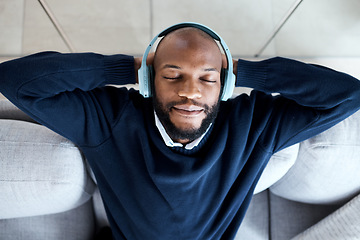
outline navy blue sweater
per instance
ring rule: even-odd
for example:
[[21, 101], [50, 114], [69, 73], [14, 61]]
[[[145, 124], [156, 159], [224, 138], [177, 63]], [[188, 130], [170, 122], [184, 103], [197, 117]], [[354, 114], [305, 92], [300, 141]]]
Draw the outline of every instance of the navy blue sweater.
[[[360, 82], [350, 76], [322, 67], [282, 58], [277, 58], [256, 62], [239, 60], [236, 85], [254, 88], [249, 96], [244, 94], [220, 104], [220, 113], [200, 145], [191, 150], [180, 148], [170, 148], [165, 145], [155, 125], [151, 99], [144, 99], [137, 91], [107, 86], [111, 84], [126, 84], [135, 82], [133, 57], [122, 55], [105, 56], [91, 53], [65, 54], [46, 52], [0, 64], [0, 91], [21, 109], [39, 122], [76, 143], [86, 156], [95, 174], [104, 202], [115, 239], [232, 239], [240, 225], [252, 196], [254, 188], [271, 155], [277, 151], [322, 132], [355, 112], [360, 106]], [[275, 97], [270, 93], [279, 93]]]

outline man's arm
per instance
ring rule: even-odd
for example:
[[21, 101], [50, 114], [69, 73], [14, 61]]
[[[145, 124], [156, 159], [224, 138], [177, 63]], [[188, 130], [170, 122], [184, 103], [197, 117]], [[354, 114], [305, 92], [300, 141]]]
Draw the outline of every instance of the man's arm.
[[[262, 102], [265, 111], [269, 111], [269, 121], [267, 124], [267, 137], [273, 135], [276, 140], [272, 139], [263, 139], [267, 142], [275, 142], [274, 151], [277, 151], [283, 148], [304, 140], [317, 134], [329, 128], [357, 111], [360, 107], [360, 81], [346, 74], [338, 72], [328, 68], [316, 65], [308, 64], [293, 60], [282, 58], [274, 58], [258, 62], [251, 62], [242, 60], [234, 61], [234, 65], [237, 64], [237, 86], [249, 87], [261, 92], [267, 93]], [[278, 93], [279, 95], [275, 97], [269, 96], [273, 93]]]
[[[115, 84], [120, 85], [124, 84], [135, 83], [134, 58], [129, 56], [121, 55], [106, 56], [92, 53], [64, 54], [53, 52], [43, 52], [0, 64], [0, 90], [8, 99], [33, 118], [46, 126], [70, 139], [78, 144], [97, 144], [80, 142], [84, 135], [91, 134], [102, 136], [109, 134], [112, 122], [116, 120], [126, 100], [125, 90], [120, 90], [104, 86], [108, 84]], [[113, 110], [114, 103], [118, 109]]]

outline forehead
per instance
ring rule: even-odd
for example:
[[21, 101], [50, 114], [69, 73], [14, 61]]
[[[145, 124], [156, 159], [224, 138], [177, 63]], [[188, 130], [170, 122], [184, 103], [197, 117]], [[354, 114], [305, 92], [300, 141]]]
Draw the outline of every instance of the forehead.
[[160, 42], [156, 50], [155, 54], [154, 65], [155, 65], [164, 60], [183, 60], [185, 59], [190, 60], [194, 59], [208, 61], [217, 61], [221, 60], [221, 52], [219, 47], [217, 43], [211, 36], [204, 32], [199, 29], [193, 28], [183, 28], [174, 31], [166, 35]]
[[213, 46], [216, 46], [220, 51], [220, 48], [218, 44], [213, 37], [212, 37], [207, 33], [197, 28], [191, 27], [184, 27], [186, 28], [181, 28], [173, 31], [164, 36], [160, 41], [158, 45], [157, 50], [160, 48], [161, 50], [161, 45], [169, 44], [168, 42], [172, 43], [173, 42], [177, 40], [178, 42], [183, 41], [181, 42], [186, 43], [189, 45], [199, 43], [202, 45], [206, 45], [209, 44]]

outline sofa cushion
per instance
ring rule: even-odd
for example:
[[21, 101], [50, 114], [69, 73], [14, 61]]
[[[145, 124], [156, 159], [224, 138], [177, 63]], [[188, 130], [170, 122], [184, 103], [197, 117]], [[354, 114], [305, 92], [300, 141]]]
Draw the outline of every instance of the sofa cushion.
[[252, 199], [248, 209], [234, 240], [269, 240], [269, 229], [270, 225], [269, 206], [268, 191], [264, 191], [260, 193], [255, 195], [254, 195]]
[[275, 183], [285, 175], [295, 163], [298, 154], [299, 148], [299, 144], [295, 144], [276, 153], [272, 156], [263, 172], [255, 189], [254, 194], [256, 194], [266, 189], [267, 189]]
[[5, 98], [0, 98], [0, 119], [9, 119], [26, 121], [31, 122], [35, 122], [33, 119], [18, 108], [12, 103]]
[[360, 111], [351, 116], [330, 129], [316, 136], [301, 143], [299, 150], [299, 154], [295, 164], [284, 177], [270, 188], [273, 193], [288, 199], [305, 203], [320, 204], [327, 204], [342, 203], [347, 201], [360, 192], [360, 180], [359, 176], [360, 168]]
[[74, 208], [82, 204], [90, 199], [94, 189], [94, 183], [88, 176], [81, 152], [74, 144], [43, 126], [27, 122], [12, 120], [6, 120], [0, 119], [0, 167], [0, 219], [31, 216], [55, 213], [66, 211]]
[[92, 208], [92, 202], [89, 201], [79, 207], [68, 211], [56, 214], [52, 214], [30, 217], [6, 219], [0, 219], [0, 239], [9, 240], [20, 240], [24, 239], [35, 240], [91, 240], [95, 234], [95, 223]]

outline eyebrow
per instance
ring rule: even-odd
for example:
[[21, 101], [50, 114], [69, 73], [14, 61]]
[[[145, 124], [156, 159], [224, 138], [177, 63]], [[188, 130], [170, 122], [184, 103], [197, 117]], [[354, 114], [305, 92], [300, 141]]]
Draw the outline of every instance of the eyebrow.
[[220, 71], [215, 68], [204, 68], [206, 69], [202, 69], [207, 72], [214, 71], [218, 72]]
[[[163, 69], [167, 68], [180, 69], [182, 68], [176, 65], [168, 64], [167, 64], [165, 65], [164, 65]], [[204, 68], [203, 71], [208, 72], [214, 71], [218, 72], [220, 71], [215, 68]]]
[[181, 67], [175, 65], [169, 64], [165, 64], [167, 65], [164, 65], [163, 69], [168, 68], [181, 69]]

